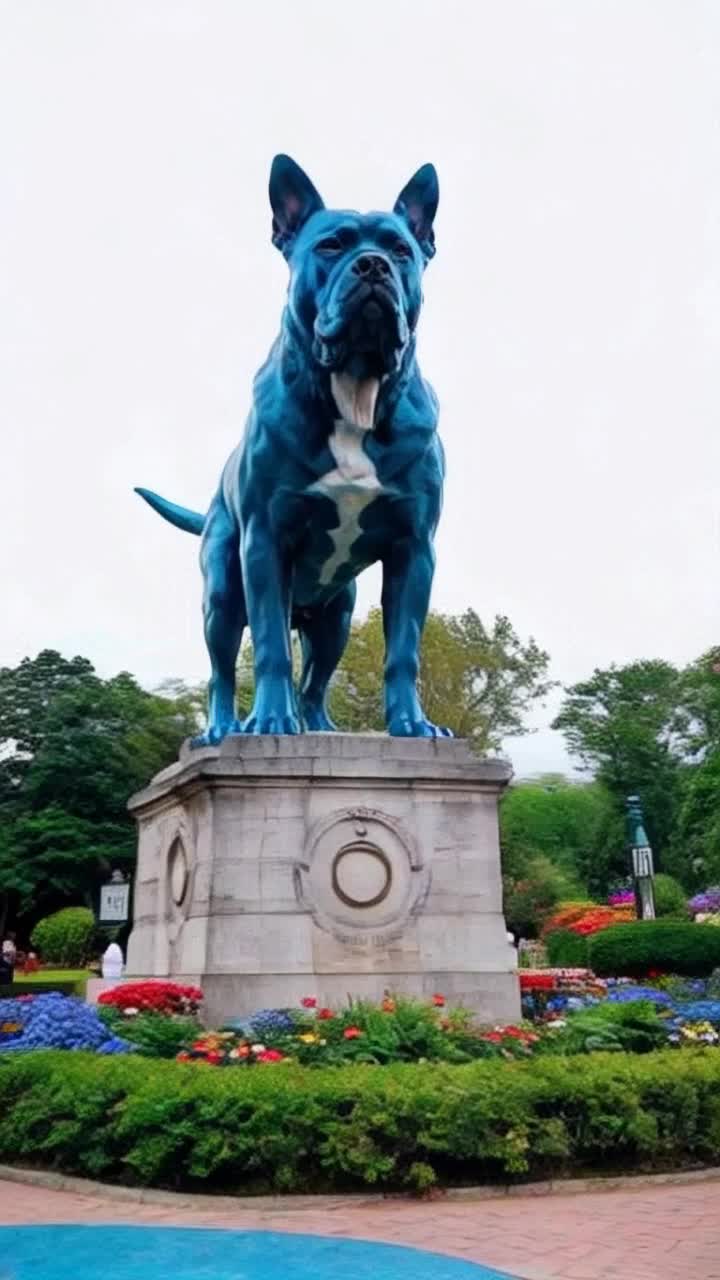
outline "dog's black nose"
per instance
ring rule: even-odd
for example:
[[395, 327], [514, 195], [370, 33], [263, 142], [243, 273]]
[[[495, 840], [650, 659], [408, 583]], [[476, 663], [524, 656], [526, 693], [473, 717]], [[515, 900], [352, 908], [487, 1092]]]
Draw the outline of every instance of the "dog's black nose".
[[367, 282], [383, 280], [391, 274], [390, 263], [383, 256], [376, 254], [364, 254], [357, 259], [352, 268], [353, 272]]

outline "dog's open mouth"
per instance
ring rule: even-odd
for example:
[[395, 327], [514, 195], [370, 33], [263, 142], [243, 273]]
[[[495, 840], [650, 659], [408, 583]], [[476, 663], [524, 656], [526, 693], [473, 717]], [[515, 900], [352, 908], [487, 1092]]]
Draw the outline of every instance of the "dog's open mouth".
[[408, 330], [404, 314], [392, 292], [380, 285], [361, 285], [345, 302], [343, 307], [330, 316], [319, 316], [315, 325], [313, 350], [314, 358], [328, 370], [346, 373], [357, 379], [381, 378], [398, 369], [408, 338]]

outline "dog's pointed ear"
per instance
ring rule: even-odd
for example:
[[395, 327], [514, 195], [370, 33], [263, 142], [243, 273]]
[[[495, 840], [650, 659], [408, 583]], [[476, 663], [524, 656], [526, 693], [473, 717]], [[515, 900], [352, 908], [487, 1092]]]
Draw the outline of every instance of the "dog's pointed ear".
[[424, 256], [428, 260], [435, 255], [435, 241], [433, 225], [439, 203], [439, 186], [437, 173], [433, 164], [425, 164], [415, 174], [401, 192], [394, 207], [394, 212], [406, 222], [419, 244]]
[[272, 164], [269, 185], [270, 202], [273, 212], [272, 243], [287, 256], [295, 236], [307, 219], [315, 212], [324, 208], [323, 200], [305, 173], [288, 155], [280, 154], [275, 157]]

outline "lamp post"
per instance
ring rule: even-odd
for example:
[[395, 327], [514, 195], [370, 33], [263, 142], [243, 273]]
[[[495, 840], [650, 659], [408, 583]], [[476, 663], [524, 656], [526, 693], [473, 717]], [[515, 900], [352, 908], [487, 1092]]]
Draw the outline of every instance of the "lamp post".
[[645, 830], [642, 809], [638, 795], [631, 795], [626, 799], [628, 844], [631, 852], [632, 868], [638, 918], [643, 920], [656, 918], [653, 882], [654, 870], [652, 850]]

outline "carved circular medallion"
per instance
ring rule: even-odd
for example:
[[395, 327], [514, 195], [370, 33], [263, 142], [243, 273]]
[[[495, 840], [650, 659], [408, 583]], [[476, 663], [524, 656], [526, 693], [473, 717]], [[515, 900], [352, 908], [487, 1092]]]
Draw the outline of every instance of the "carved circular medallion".
[[392, 869], [389, 859], [378, 847], [365, 840], [357, 840], [338, 851], [333, 860], [332, 869], [332, 887], [338, 898], [347, 906], [359, 908], [371, 908], [383, 902], [389, 893], [392, 882]]
[[315, 923], [345, 946], [384, 946], [401, 936], [408, 923], [422, 908], [429, 890], [430, 873], [411, 834], [398, 819], [384, 812], [364, 806], [357, 806], [328, 813], [313, 826], [294, 872], [298, 901], [312, 912]]
[[173, 843], [168, 856], [168, 878], [171, 896], [175, 905], [179, 907], [183, 902], [187, 890], [188, 878], [188, 868], [187, 859], [182, 841], [178, 838]]

